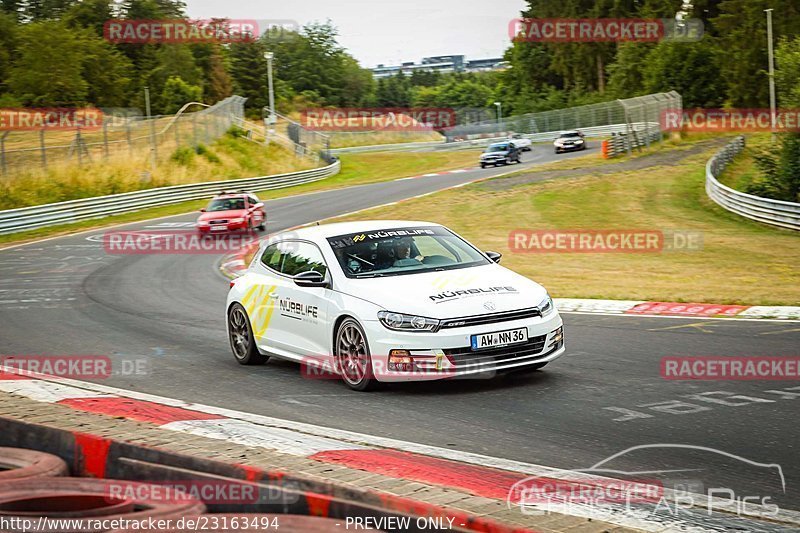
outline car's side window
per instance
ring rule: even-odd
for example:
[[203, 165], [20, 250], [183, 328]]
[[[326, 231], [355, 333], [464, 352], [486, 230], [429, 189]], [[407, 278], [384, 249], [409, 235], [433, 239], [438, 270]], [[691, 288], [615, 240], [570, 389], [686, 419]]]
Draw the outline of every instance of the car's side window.
[[252, 196], [248, 196], [248, 198], [250, 206], [253, 206], [259, 203], [259, 201], [256, 197]]
[[284, 275], [292, 277], [307, 271], [314, 271], [325, 275], [328, 270], [321, 252], [317, 246], [311, 243], [296, 241], [288, 241], [278, 244], [279, 248], [283, 251], [285, 257], [281, 271]]
[[280, 273], [284, 258], [284, 254], [277, 244], [272, 244], [267, 247], [262, 254], [261, 261], [263, 265], [270, 269]]

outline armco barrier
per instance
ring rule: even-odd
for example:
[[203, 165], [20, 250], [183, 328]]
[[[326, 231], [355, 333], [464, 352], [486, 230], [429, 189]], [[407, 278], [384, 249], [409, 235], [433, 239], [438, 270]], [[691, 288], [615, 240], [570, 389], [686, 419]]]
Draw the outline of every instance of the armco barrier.
[[326, 166], [310, 170], [267, 176], [162, 187], [131, 192], [0, 211], [0, 235], [14, 233], [27, 230], [130, 212], [152, 207], [205, 198], [222, 189], [244, 189], [255, 191], [283, 188], [319, 180], [337, 174], [341, 168], [338, 160]]
[[739, 136], [711, 158], [706, 165], [706, 194], [716, 203], [727, 210], [747, 218], [760, 222], [789, 229], [800, 230], [800, 204], [796, 203], [760, 197], [737, 191], [720, 183], [717, 178], [734, 157], [743, 150], [745, 143], [744, 136]]

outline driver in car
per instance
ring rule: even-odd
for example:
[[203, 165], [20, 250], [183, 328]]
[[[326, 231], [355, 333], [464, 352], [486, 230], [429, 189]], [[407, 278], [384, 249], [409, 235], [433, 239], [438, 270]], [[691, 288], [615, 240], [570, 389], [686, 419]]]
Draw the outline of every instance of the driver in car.
[[411, 243], [410, 239], [400, 239], [395, 244], [395, 260], [392, 267], [422, 266], [422, 263], [418, 259], [410, 257], [411, 249]]

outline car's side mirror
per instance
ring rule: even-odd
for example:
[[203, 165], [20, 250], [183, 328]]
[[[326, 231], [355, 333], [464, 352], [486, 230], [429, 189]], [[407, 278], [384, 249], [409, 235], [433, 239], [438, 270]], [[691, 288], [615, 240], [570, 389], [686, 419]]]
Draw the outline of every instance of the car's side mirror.
[[322, 273], [314, 271], [307, 271], [298, 274], [292, 278], [295, 284], [301, 287], [330, 287], [330, 284]]
[[486, 251], [485, 253], [487, 257], [491, 260], [496, 263], [499, 263], [502, 256], [502, 254], [497, 252], [491, 251]]
[[201, 208], [200, 210], [199, 208], [199, 212], [206, 212], [206, 208]]

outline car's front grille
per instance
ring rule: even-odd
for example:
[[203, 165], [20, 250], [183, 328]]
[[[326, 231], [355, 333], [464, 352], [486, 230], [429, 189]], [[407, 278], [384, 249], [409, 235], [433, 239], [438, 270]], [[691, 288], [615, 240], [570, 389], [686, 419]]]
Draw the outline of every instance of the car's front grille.
[[228, 220], [226, 219], [222, 219], [218, 220], [212, 220], [211, 219], [210, 224], [224, 224], [228, 223]]
[[544, 348], [546, 339], [546, 335], [540, 335], [542, 336], [530, 337], [527, 342], [518, 344], [476, 351], [474, 351], [469, 347], [465, 347], [443, 350], [445, 354], [455, 365], [457, 370], [462, 369], [471, 365], [489, 362], [502, 363], [511, 361], [515, 359], [535, 355], [541, 352]]
[[523, 319], [539, 317], [542, 315], [537, 307], [527, 309], [506, 312], [449, 319], [443, 320], [440, 325], [440, 329], [475, 326]]

